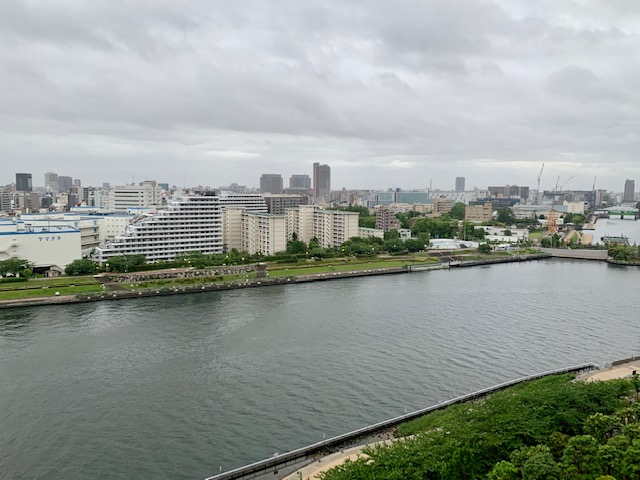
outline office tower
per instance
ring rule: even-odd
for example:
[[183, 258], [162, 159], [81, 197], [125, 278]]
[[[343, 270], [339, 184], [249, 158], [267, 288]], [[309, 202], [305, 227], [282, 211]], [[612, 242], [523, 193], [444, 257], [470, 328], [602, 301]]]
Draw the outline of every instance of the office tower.
[[325, 164], [313, 163], [313, 189], [315, 198], [322, 197], [329, 194], [331, 189], [330, 184], [331, 170], [329, 166]]
[[283, 180], [281, 174], [262, 174], [260, 180], [260, 192], [263, 193], [281, 194], [283, 191]]
[[289, 183], [289, 189], [310, 190], [311, 188], [311, 179], [308, 175], [304, 174], [304, 175], [295, 174], [290, 176]]
[[58, 179], [57, 177], [59, 191], [60, 193], [64, 193], [69, 192], [71, 188], [73, 185], [73, 181], [72, 177], [68, 176], [58, 176]]
[[465, 177], [456, 177], [455, 180], [455, 191], [460, 192], [465, 191]]
[[635, 184], [634, 180], [627, 179], [625, 182], [623, 200], [623, 202], [634, 202], [635, 200]]
[[73, 186], [76, 187], [81, 187], [81, 180], [79, 179], [74, 179], [73, 182]]
[[109, 208], [114, 211], [119, 212], [124, 212], [131, 208], [144, 208], [155, 207], [161, 204], [161, 191], [154, 181], [145, 181], [140, 185], [132, 185], [114, 186], [109, 195]]
[[52, 193], [59, 193], [58, 174], [53, 172], [48, 172], [46, 173], [45, 174], [45, 188]]
[[16, 191], [28, 192], [32, 192], [32, 177], [31, 173], [16, 173]]

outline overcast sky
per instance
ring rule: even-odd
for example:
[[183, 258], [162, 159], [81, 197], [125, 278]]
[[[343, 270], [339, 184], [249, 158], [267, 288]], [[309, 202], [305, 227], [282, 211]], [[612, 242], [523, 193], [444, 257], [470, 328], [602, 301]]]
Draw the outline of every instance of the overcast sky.
[[590, 189], [597, 174], [597, 187], [621, 191], [627, 177], [640, 182], [640, 3], [636, 0], [385, 0], [224, 0], [1, 0], [0, 5], [0, 185], [13, 182], [17, 171], [32, 172], [35, 185], [43, 185], [46, 170], [82, 179], [84, 185], [114, 184], [149, 179], [175, 184], [220, 186], [235, 182], [257, 187], [261, 173], [290, 174], [311, 173], [313, 161], [332, 165], [332, 188], [426, 188], [453, 189], [455, 176], [465, 176], [467, 188], [492, 184], [525, 184], [534, 188], [541, 163], [546, 162], [541, 187], [549, 188], [570, 178], [566, 188]]

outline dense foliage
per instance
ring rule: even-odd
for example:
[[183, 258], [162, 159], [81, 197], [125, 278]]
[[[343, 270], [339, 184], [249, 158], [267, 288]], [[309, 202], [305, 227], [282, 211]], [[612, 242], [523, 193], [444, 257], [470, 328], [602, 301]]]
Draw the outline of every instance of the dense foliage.
[[10, 258], [6, 260], [0, 261], [0, 276], [22, 276], [27, 277], [31, 276], [33, 264], [27, 260], [19, 258]]
[[640, 247], [634, 246], [630, 246], [616, 245], [608, 248], [608, 255], [614, 259], [619, 261], [632, 262], [640, 262]]
[[640, 410], [638, 402], [631, 404], [628, 396], [633, 390], [632, 382], [621, 380], [602, 382], [572, 382], [572, 375], [549, 377], [515, 386], [481, 400], [452, 406], [403, 425], [399, 429], [399, 434], [409, 437], [388, 446], [380, 446], [364, 450], [366, 455], [323, 474], [323, 480], [466, 479], [516, 480], [521, 479], [595, 479], [603, 475], [612, 475], [616, 480], [640, 479]]
[[88, 259], [78, 259], [70, 263], [65, 269], [65, 273], [68, 275], [89, 275], [94, 273], [98, 270], [98, 266], [92, 261]]

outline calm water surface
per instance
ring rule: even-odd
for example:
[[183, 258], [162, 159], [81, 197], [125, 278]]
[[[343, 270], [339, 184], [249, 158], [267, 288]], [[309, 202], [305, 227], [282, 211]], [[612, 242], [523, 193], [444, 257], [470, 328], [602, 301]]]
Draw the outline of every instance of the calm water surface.
[[269, 288], [90, 304], [0, 311], [0, 478], [140, 478], [197, 479], [250, 462], [344, 432], [512, 378], [584, 362], [600, 363], [640, 352], [640, 325], [635, 308], [640, 269], [627, 269], [596, 262], [546, 261]]

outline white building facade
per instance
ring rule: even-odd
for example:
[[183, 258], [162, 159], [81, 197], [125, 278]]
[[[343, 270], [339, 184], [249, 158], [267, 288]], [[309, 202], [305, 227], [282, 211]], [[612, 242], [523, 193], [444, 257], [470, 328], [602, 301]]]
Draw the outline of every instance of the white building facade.
[[6, 260], [12, 258], [20, 258], [25, 259], [33, 263], [35, 267], [47, 267], [56, 266], [63, 269], [74, 260], [81, 258], [81, 236], [80, 231], [69, 227], [54, 225], [50, 227], [32, 226], [25, 225], [23, 221], [0, 221], [0, 260]]
[[223, 225], [223, 210], [227, 207], [240, 206], [250, 211], [266, 212], [266, 205], [261, 195], [241, 194], [187, 196], [170, 202], [166, 210], [161, 210], [156, 213], [144, 213], [137, 216], [126, 228], [124, 235], [116, 236], [112, 242], [106, 242], [96, 249], [95, 260], [100, 264], [107, 262], [109, 258], [119, 255], [144, 255], [147, 262], [172, 260], [178, 255], [189, 252], [200, 252], [204, 254], [219, 254], [224, 252]]

